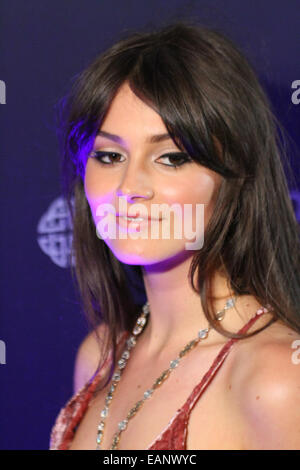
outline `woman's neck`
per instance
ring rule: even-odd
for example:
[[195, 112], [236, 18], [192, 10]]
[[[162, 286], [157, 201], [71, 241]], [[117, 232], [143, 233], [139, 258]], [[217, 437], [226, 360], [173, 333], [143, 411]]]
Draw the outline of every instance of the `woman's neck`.
[[[147, 325], [142, 335], [145, 354], [153, 359], [159, 359], [166, 351], [185, 347], [186, 343], [197, 337], [198, 330], [207, 328], [208, 322], [202, 308], [199, 294], [194, 291], [188, 281], [188, 274], [191, 261], [191, 257], [179, 263], [171, 265], [166, 270], [159, 266], [146, 266], [142, 267], [145, 288], [150, 308]], [[254, 297], [250, 296], [237, 297], [236, 306], [226, 311], [222, 324], [225, 329], [236, 332], [245, 324], [260, 306]], [[234, 296], [226, 278], [218, 272], [214, 275], [212, 286], [214, 313], [223, 309], [228, 299]], [[208, 337], [202, 345], [225, 342], [229, 339], [212, 328]]]

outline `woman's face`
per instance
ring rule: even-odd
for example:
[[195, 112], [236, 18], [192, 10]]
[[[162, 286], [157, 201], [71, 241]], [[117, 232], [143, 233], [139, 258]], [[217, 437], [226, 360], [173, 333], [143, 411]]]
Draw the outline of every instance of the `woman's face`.
[[[127, 264], [147, 265], [185, 258], [201, 247], [201, 237], [213, 211], [215, 196], [221, 181], [221, 176], [193, 161], [174, 144], [171, 138], [149, 139], [153, 136], [168, 134], [161, 117], [134, 94], [125, 82], [117, 93], [101, 126], [102, 135], [98, 135], [94, 142], [93, 151], [87, 159], [84, 181], [85, 193], [91, 209], [97, 232], [120, 261]], [[127, 221], [117, 214], [127, 214], [144, 216], [143, 222]], [[116, 230], [108, 231], [109, 224]], [[144, 218], [152, 216], [151, 221]]]

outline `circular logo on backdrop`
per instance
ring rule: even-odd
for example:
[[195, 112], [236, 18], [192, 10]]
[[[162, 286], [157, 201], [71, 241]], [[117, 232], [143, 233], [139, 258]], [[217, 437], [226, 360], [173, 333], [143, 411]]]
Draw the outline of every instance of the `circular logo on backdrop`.
[[37, 230], [37, 241], [42, 251], [57, 265], [63, 268], [68, 268], [72, 263], [74, 266], [74, 259], [71, 255], [72, 237], [72, 225], [70, 213], [66, 201], [63, 197], [57, 197], [50, 205], [46, 212], [41, 217], [38, 223]]

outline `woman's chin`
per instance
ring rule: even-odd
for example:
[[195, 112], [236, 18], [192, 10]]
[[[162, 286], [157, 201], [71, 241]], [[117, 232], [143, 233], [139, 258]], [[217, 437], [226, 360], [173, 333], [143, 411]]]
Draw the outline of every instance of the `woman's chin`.
[[121, 262], [130, 265], [150, 266], [162, 269], [168, 269], [176, 264], [181, 262], [192, 255], [192, 252], [184, 249], [184, 244], [178, 245], [178, 240], [174, 242], [174, 246], [172, 246], [171, 242], [165, 243], [161, 240], [156, 240], [156, 243], [150, 246], [149, 241], [147, 243], [137, 240], [137, 241], [129, 243], [121, 247], [120, 245], [116, 246], [116, 244], [108, 244], [115, 257]]

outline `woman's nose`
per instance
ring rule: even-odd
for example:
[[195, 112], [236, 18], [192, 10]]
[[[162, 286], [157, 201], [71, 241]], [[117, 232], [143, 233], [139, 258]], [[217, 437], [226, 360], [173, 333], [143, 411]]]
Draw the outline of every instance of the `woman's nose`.
[[123, 178], [116, 192], [117, 196], [125, 198], [129, 202], [134, 199], [138, 198], [147, 199], [151, 198], [153, 195], [153, 191], [149, 179], [145, 173], [144, 169], [139, 168], [135, 167], [127, 168], [126, 173]]
[[153, 191], [150, 189], [143, 188], [139, 189], [127, 187], [125, 188], [118, 188], [117, 193], [117, 197], [122, 197], [126, 199], [126, 201], [130, 202], [134, 199], [139, 198], [145, 199], [149, 199], [153, 196]]

